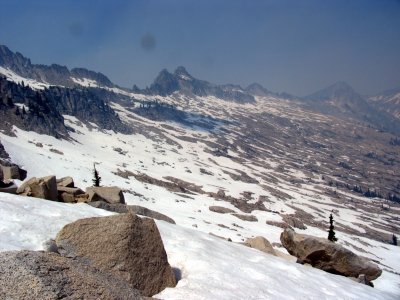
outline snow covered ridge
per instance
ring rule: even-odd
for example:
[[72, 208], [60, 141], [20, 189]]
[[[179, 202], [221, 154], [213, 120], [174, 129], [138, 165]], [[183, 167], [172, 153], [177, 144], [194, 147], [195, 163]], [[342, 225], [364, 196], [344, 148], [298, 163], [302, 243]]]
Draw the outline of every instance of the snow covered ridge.
[[[176, 288], [167, 288], [155, 297], [161, 299], [292, 299], [396, 299], [396, 295], [356, 283], [348, 279], [284, 260], [249, 248], [224, 241], [204, 233], [174, 225], [161, 221], [157, 221], [157, 225], [160, 231], [167, 253], [170, 264], [181, 271], [181, 278]], [[6, 194], [0, 194], [1, 219], [0, 224], [0, 251], [28, 249], [33, 250], [43, 250], [43, 242], [55, 237], [56, 233], [66, 224], [81, 218], [109, 215], [113, 214], [102, 210], [96, 209], [85, 204], [67, 204]]]
[[33, 79], [25, 78], [20, 76], [11, 70], [8, 69], [1, 66], [0, 67], [0, 74], [4, 75], [7, 79], [11, 81], [19, 84], [23, 84], [32, 88], [33, 89], [38, 90], [42, 90], [51, 86], [47, 83], [39, 82]]

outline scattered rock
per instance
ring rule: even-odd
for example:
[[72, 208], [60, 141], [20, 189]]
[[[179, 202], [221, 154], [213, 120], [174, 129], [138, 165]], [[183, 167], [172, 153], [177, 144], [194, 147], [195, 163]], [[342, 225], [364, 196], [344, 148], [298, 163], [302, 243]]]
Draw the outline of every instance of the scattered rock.
[[16, 194], [18, 188], [13, 181], [9, 182], [4, 182], [0, 180], [0, 192], [14, 194]]
[[109, 274], [101, 272], [91, 267], [61, 256], [55, 253], [38, 251], [11, 251], [0, 253], [0, 272], [1, 276], [0, 293], [0, 299], [102, 299], [106, 300], [111, 299], [141, 299], [139, 291], [132, 289], [129, 284]]
[[231, 214], [234, 216], [242, 220], [252, 222], [257, 222], [258, 220], [255, 216], [251, 215], [246, 215], [240, 214], [234, 213], [236, 214]]
[[303, 230], [307, 229], [307, 228], [302, 221], [299, 220], [299, 219], [289, 215], [282, 215], [282, 217], [283, 221], [291, 227], [296, 228]]
[[163, 214], [153, 210], [149, 209], [148, 208], [136, 205], [131, 205], [127, 206], [127, 208], [132, 213], [148, 217], [159, 220], [165, 221], [172, 224], [176, 224], [174, 220], [171, 218]]
[[345, 276], [358, 278], [358, 275], [365, 274], [367, 280], [371, 281], [377, 278], [381, 275], [382, 271], [377, 265], [362, 257], [358, 256], [349, 250], [338, 244], [330, 241], [326, 239], [314, 237], [309, 235], [295, 233], [294, 230], [288, 228], [283, 231], [280, 237], [282, 244], [290, 254], [295, 256], [298, 258], [298, 262], [305, 264], [309, 264], [315, 267], [331, 273]]
[[75, 258], [90, 264], [101, 271], [108, 272], [128, 282], [132, 287], [141, 291], [143, 295], [148, 296], [154, 295], [167, 287], [173, 287], [177, 284], [173, 272], [167, 260], [167, 256], [157, 227], [153, 219], [142, 219], [130, 213], [113, 216], [82, 219], [67, 225], [57, 234], [56, 241], [60, 254], [67, 257]]
[[125, 201], [124, 196], [122, 190], [118, 187], [113, 186], [115, 187], [90, 187], [86, 188], [86, 192], [89, 196], [88, 198], [89, 202], [96, 201], [104, 201], [108, 203], [123, 203], [124, 205]]
[[254, 248], [261, 251], [272, 255], [276, 255], [275, 252], [275, 251], [269, 241], [265, 238], [261, 236], [256, 236], [258, 237], [247, 239], [243, 244], [251, 248]]
[[14, 179], [23, 180], [26, 178], [27, 173], [28, 172], [20, 168], [16, 165], [14, 165], [10, 163], [9, 165], [0, 165], [0, 173], [1, 177], [0, 180], [10, 180]]
[[235, 211], [231, 209], [225, 207], [217, 206], [210, 206], [209, 209], [210, 211], [223, 214], [230, 213], [234, 213]]
[[349, 278], [359, 283], [361, 283], [369, 286], [374, 287], [374, 284], [368, 280], [364, 274], [362, 274], [358, 276], [358, 278], [351, 277]]
[[73, 178], [68, 176], [69, 177], [64, 177], [56, 180], [58, 188], [59, 187], [70, 187], [70, 188], [74, 187], [74, 183]]
[[88, 202], [87, 204], [94, 207], [106, 210], [111, 212], [122, 213], [127, 213], [128, 211], [127, 205], [126, 204], [118, 203], [112, 203], [112, 204], [102, 201], [95, 201], [93, 202]]
[[48, 176], [39, 178], [33, 177], [23, 183], [17, 190], [17, 194], [45, 199], [55, 201], [57, 201], [57, 189], [56, 180], [55, 176]]

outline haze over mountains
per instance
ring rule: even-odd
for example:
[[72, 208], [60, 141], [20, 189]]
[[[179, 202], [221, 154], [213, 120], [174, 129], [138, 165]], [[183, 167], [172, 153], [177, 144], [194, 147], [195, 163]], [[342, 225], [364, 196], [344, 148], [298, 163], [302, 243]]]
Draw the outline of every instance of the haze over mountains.
[[[59, 65], [46, 66], [33, 64], [21, 54], [12, 52], [5, 46], [0, 46], [0, 135], [4, 150], [1, 159], [20, 165], [28, 171], [28, 177], [54, 174], [58, 177], [72, 175], [78, 186], [88, 186], [94, 161], [106, 185], [117, 185], [121, 187], [129, 204], [139, 204], [166, 214], [187, 230], [194, 230], [239, 242], [256, 235], [266, 236], [277, 249], [282, 249], [279, 237], [283, 227], [291, 226], [302, 232], [326, 238], [327, 215], [333, 211], [339, 244], [378, 263], [384, 274], [376, 282], [376, 289], [384, 299], [400, 294], [398, 283], [400, 270], [398, 248], [390, 244], [393, 234], [400, 235], [400, 150], [400, 128], [398, 91], [387, 92], [371, 97], [362, 97], [346, 83], [340, 82], [304, 98], [272, 92], [258, 83], [247, 87], [231, 84], [215, 84], [195, 78], [182, 66], [173, 71], [162, 70], [148, 88], [122, 88], [102, 74], [81, 68], [71, 70]], [[176, 256], [183, 269], [190, 268]], [[176, 288], [187, 292], [183, 284]]]

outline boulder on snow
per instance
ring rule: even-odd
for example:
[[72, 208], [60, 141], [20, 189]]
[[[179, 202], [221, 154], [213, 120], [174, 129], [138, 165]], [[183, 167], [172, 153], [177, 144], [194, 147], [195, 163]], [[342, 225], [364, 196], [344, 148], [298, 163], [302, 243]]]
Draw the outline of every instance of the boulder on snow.
[[148, 208], [136, 205], [128, 205], [127, 208], [132, 213], [140, 215], [159, 220], [165, 221], [172, 224], [176, 224], [174, 220], [171, 218], [163, 214], [153, 210], [149, 209]]
[[153, 219], [142, 219], [131, 213], [127, 213], [113, 216], [82, 219], [67, 225], [57, 234], [56, 241], [58, 250], [61, 255], [83, 261], [102, 271], [110, 273], [129, 283], [134, 288], [140, 290], [143, 295], [148, 296], [154, 295], [167, 287], [173, 287], [177, 284], [174, 274], [168, 262], [167, 256], [157, 227]]
[[129, 284], [109, 274], [101, 272], [91, 267], [61, 256], [55, 253], [36, 251], [10, 251], [0, 253], [0, 299], [102, 299], [106, 300], [111, 299], [141, 299], [139, 291], [132, 289]]
[[254, 248], [258, 250], [272, 255], [276, 255], [275, 251], [269, 241], [265, 238], [261, 236], [256, 236], [258, 237], [247, 239], [243, 244], [251, 248]]
[[58, 188], [59, 187], [66, 187], [73, 188], [74, 186], [74, 182], [72, 177], [68, 176], [67, 177], [63, 177], [56, 180]]
[[55, 201], [57, 201], [57, 189], [56, 180], [55, 176], [48, 176], [39, 178], [33, 177], [23, 183], [17, 190], [17, 194], [45, 199]]
[[104, 201], [108, 203], [123, 203], [124, 205], [125, 201], [124, 196], [122, 190], [118, 187], [113, 186], [115, 187], [90, 187], [86, 188], [86, 192], [89, 196], [88, 198], [89, 202], [96, 201]]
[[231, 209], [225, 207], [217, 206], [210, 206], [209, 209], [210, 211], [223, 214], [230, 213], [234, 213], [235, 211]]
[[258, 220], [257, 217], [256, 217], [252, 215], [247, 215], [235, 213], [233, 214], [232, 215], [244, 221], [255, 222], [259, 221]]
[[282, 215], [282, 218], [285, 223], [289, 226], [293, 228], [297, 228], [303, 230], [307, 229], [307, 228], [302, 221], [295, 217], [288, 215]]
[[4, 182], [0, 180], [0, 192], [14, 194], [16, 194], [17, 188], [18, 188], [13, 181], [8, 182]]
[[126, 204], [118, 203], [110, 203], [112, 204], [102, 201], [94, 201], [92, 202], [88, 202], [87, 204], [93, 207], [103, 209], [111, 212], [122, 213], [127, 213], [128, 211], [127, 205]]
[[0, 174], [1, 180], [11, 180], [13, 179], [24, 180], [26, 177], [27, 172], [16, 165], [13, 165], [11, 164], [7, 166], [3, 165], [0, 165]]
[[357, 255], [351, 251], [336, 243], [332, 242], [327, 239], [314, 237], [309, 235], [295, 233], [293, 229], [287, 228], [281, 234], [280, 239], [282, 244], [290, 254], [295, 256], [298, 258], [298, 262], [305, 264], [309, 264], [315, 267], [331, 273], [345, 276], [358, 278], [361, 273], [365, 275], [367, 280], [371, 281], [377, 278], [381, 275], [382, 271], [377, 265], [364, 258]]
[[71, 187], [57, 186], [58, 196], [58, 200], [62, 202], [70, 203], [74, 203], [77, 202], [76, 196], [84, 194], [84, 192], [79, 188], [75, 187]]

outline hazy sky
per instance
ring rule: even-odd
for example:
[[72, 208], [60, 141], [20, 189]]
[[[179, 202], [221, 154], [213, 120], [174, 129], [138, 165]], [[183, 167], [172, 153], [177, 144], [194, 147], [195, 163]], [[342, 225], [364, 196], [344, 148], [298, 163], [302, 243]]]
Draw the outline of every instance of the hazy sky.
[[256, 81], [273, 91], [280, 92], [284, 91], [302, 96], [338, 81], [346, 81], [362, 94], [370, 94], [400, 86], [400, 0], [267, 0], [263, 1], [253, 0], [160, 0], [156, 1], [92, 0], [0, 0], [1, 13], [0, 22], [0, 42], [30, 58], [33, 63], [51, 64], [56, 63], [70, 67], [85, 67], [103, 73], [120, 86], [131, 87], [135, 84], [142, 88], [150, 84], [163, 67], [172, 71], [181, 64], [195, 77], [217, 83], [237, 83], [245, 86]]

